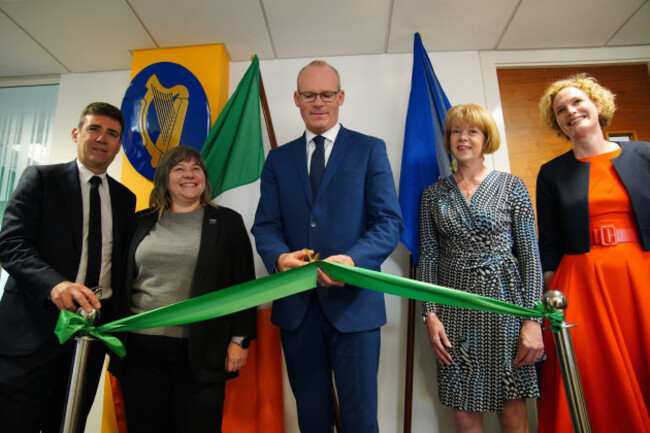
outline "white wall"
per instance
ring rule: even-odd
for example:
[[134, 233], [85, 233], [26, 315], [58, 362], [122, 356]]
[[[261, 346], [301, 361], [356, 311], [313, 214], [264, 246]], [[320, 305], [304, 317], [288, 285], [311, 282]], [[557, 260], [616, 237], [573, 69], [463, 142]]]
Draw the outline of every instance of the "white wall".
[[[411, 78], [412, 54], [391, 55], [355, 56], [323, 58], [339, 70], [347, 99], [340, 112], [340, 120], [346, 127], [383, 138], [386, 143], [397, 186], [399, 181], [403, 135]], [[495, 67], [502, 65], [535, 65], [561, 63], [577, 59], [578, 63], [619, 61], [623, 62], [640, 59], [650, 60], [650, 46], [617, 49], [502, 52], [461, 52], [431, 53], [430, 58], [436, 73], [452, 104], [476, 102], [486, 105], [502, 125]], [[62, 75], [50, 162], [71, 161], [76, 152], [69, 133], [78, 120], [79, 111], [90, 101], [103, 100], [119, 106], [129, 81], [130, 71]], [[379, 379], [379, 420], [381, 432], [402, 432], [407, 309], [405, 300], [387, 296], [388, 324], [382, 328], [382, 346]], [[415, 366], [412, 432], [427, 433], [454, 431], [451, 410], [438, 404], [435, 380], [435, 365], [421, 321], [416, 323]], [[262, 60], [260, 65], [278, 142], [285, 143], [301, 134], [304, 127], [292, 97], [298, 70], [312, 59]], [[225, 193], [219, 198], [218, 203], [238, 209], [250, 228], [259, 195], [257, 182]], [[408, 253], [401, 244], [382, 267], [385, 272], [408, 277]], [[287, 383], [285, 390], [285, 419], [288, 433], [297, 432], [293, 398]], [[232, 93], [250, 62], [231, 63], [230, 84]], [[507, 145], [486, 162], [499, 169], [508, 170]], [[118, 156], [108, 172], [119, 179], [122, 156]], [[489, 416], [486, 423], [487, 431], [497, 431], [495, 416]], [[256, 257], [258, 278], [266, 274], [260, 260]], [[534, 414], [530, 410], [533, 428], [536, 424]], [[99, 431], [95, 423], [88, 431]], [[91, 422], [98, 423], [96, 416]]]
[[[80, 114], [84, 107], [91, 102], [99, 101], [111, 103], [119, 108], [130, 80], [131, 71], [116, 71], [112, 72], [65, 74], [60, 77], [59, 97], [57, 102], [50, 154], [50, 163], [69, 162], [77, 156], [76, 146], [71, 137], [72, 129], [77, 126]], [[121, 165], [123, 152], [121, 149], [114, 161], [108, 169], [108, 173], [119, 180], [121, 173]]]

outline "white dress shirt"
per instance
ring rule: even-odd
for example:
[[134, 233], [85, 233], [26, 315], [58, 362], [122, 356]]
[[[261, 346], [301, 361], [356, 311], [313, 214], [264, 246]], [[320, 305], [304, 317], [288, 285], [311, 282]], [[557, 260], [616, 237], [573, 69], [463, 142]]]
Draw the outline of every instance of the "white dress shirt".
[[[319, 135], [325, 137], [324, 148], [324, 156], [325, 166], [326, 166], [333, 147], [334, 142], [337, 135], [341, 127], [340, 123], [337, 123], [335, 126]], [[306, 129], [306, 138], [307, 160], [307, 170], [309, 175], [312, 154], [316, 148], [313, 138], [317, 136], [317, 135]]]
[[[99, 284], [102, 288], [101, 299], [107, 299], [112, 296], [111, 279], [111, 260], [113, 245], [113, 228], [111, 202], [107, 176], [105, 172], [100, 175], [97, 175], [102, 179], [102, 183], [99, 188], [99, 193], [101, 205], [101, 220], [102, 242], [101, 265]], [[90, 198], [90, 180], [95, 174], [82, 165], [78, 159], [76, 159], [81, 187], [83, 216], [82, 249], [80, 262], [75, 282], [77, 283], [84, 284], [87, 269], [88, 251], [89, 218]]]

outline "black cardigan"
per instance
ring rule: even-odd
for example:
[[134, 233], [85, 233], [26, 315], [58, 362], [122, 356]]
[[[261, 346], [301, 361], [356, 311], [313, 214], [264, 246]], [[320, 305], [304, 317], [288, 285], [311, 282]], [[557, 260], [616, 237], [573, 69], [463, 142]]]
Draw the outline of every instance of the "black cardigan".
[[[241, 216], [229, 208], [206, 205], [202, 224], [201, 241], [190, 293], [192, 298], [255, 279], [253, 255], [249, 237]], [[225, 316], [191, 324], [188, 339], [190, 367], [195, 379], [200, 382], [220, 382], [237, 375], [225, 371], [226, 352], [232, 336], [256, 337], [256, 307]], [[158, 220], [158, 214], [145, 209], [136, 214], [135, 226], [132, 231], [126, 261], [125, 286], [127, 290], [129, 305], [121, 305], [122, 316], [130, 316], [130, 303], [133, 279], [135, 275], [135, 253], [138, 245], [154, 226]], [[121, 360], [111, 358], [111, 372], [119, 377], [122, 365]]]
[[[538, 217], [540, 252], [543, 272], [556, 270], [564, 254], [581, 254], [590, 251], [589, 214], [588, 198], [590, 163], [577, 160], [572, 150], [542, 165], [537, 178], [537, 213]], [[650, 251], [650, 142], [622, 142], [620, 155], [612, 160], [615, 169], [629, 195], [636, 219], [642, 246], [645, 251]]]

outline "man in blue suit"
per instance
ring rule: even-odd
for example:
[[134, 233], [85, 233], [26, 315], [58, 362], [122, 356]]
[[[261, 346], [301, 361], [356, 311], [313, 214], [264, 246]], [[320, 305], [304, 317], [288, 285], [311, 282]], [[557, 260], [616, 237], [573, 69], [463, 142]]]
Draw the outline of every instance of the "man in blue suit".
[[[403, 223], [384, 141], [349, 130], [338, 124], [338, 111], [345, 98], [337, 71], [325, 62], [313, 61], [299, 72], [294, 100], [306, 125], [306, 132], [299, 138], [269, 152], [261, 177], [261, 195], [253, 228], [257, 250], [270, 273], [305, 265], [310, 254], [318, 253], [327, 261], [377, 270], [396, 246], [403, 227]], [[340, 405], [342, 426], [345, 432], [377, 432], [377, 377], [380, 348], [380, 327], [387, 322], [383, 294], [343, 284], [319, 270], [317, 287], [312, 290], [274, 301], [271, 321], [281, 328], [281, 338], [290, 382], [297, 404], [299, 426], [303, 433], [332, 433], [333, 422], [332, 373]]]

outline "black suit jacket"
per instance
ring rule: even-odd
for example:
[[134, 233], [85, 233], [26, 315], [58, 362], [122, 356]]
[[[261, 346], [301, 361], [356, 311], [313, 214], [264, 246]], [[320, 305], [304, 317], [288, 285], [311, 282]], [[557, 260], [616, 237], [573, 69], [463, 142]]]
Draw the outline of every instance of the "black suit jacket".
[[[556, 270], [564, 254], [581, 254], [590, 251], [589, 214], [588, 198], [590, 163], [577, 160], [572, 150], [542, 165], [537, 180], [537, 209], [540, 243], [540, 249], [543, 271], [552, 271]], [[643, 249], [650, 251], [650, 142], [626, 142], [621, 144], [621, 154], [611, 160], [618, 175], [629, 194], [636, 219]]]
[[[192, 298], [255, 279], [254, 261], [250, 241], [241, 216], [229, 208], [206, 205], [202, 224], [201, 241], [190, 293]], [[256, 337], [256, 309], [253, 308], [226, 316], [201, 322], [190, 324], [189, 339], [189, 357], [191, 369], [196, 380], [202, 382], [221, 382], [237, 374], [226, 374], [225, 367], [226, 352], [232, 336], [247, 336], [252, 338]], [[129, 303], [121, 307], [123, 316], [129, 315], [133, 279], [136, 275], [135, 254], [137, 247], [158, 221], [158, 214], [148, 209], [136, 214], [135, 224], [128, 249], [126, 275], [127, 299]], [[119, 377], [121, 361], [111, 359], [111, 371]]]
[[[0, 235], [0, 262], [9, 275], [0, 304], [0, 354], [8, 356], [23, 356], [31, 354], [48, 341], [57, 350], [56, 342], [51, 338], [60, 312], [48, 297], [51, 289], [62, 281], [74, 281], [79, 267], [82, 246], [83, 215], [80, 180], [76, 161], [70, 163], [27, 167], [7, 206]], [[113, 242], [111, 283], [114, 301], [125, 295], [120, 283], [127, 229], [135, 208], [135, 197], [128, 189], [112, 178], [107, 176], [111, 200], [113, 224]]]

